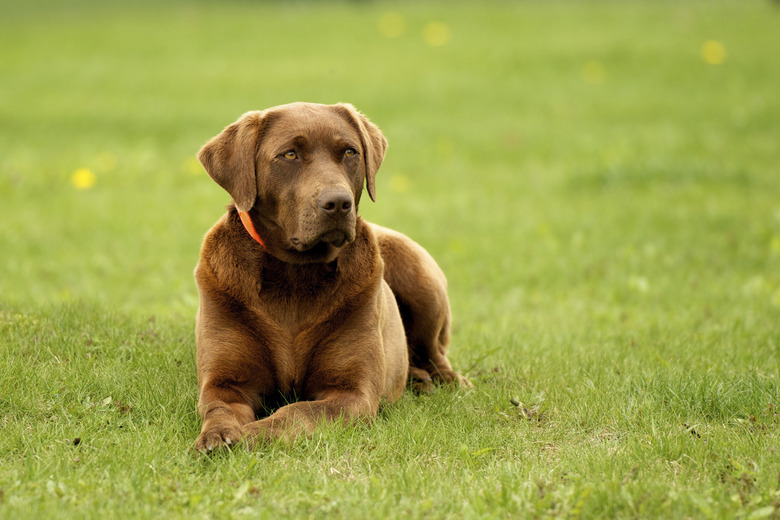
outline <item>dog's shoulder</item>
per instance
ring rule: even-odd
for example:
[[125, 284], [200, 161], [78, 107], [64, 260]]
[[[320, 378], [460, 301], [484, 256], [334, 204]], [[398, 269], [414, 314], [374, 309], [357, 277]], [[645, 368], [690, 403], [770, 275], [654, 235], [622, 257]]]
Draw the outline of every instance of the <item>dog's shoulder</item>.
[[201, 290], [227, 293], [237, 299], [246, 303], [257, 296], [260, 272], [262, 268], [262, 253], [257, 251], [257, 246], [247, 237], [235, 211], [227, 211], [212, 227], [206, 234], [201, 247], [200, 258], [195, 270], [195, 278]]

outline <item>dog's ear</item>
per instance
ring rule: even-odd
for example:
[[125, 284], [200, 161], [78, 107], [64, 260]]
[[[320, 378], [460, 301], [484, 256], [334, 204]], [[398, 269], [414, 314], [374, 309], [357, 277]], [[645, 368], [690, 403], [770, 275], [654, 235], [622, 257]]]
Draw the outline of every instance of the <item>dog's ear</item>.
[[254, 111], [243, 115], [235, 122], [227, 127], [219, 134], [207, 142], [198, 153], [198, 158], [212, 179], [230, 194], [239, 211], [249, 211], [254, 204], [257, 196], [256, 165], [256, 158], [264, 124], [264, 112]]
[[383, 161], [388, 145], [387, 141], [377, 126], [371, 122], [368, 118], [358, 111], [350, 104], [343, 103], [338, 106], [346, 110], [351, 121], [357, 128], [360, 134], [361, 143], [364, 150], [364, 161], [366, 176], [366, 188], [372, 201], [376, 201], [375, 190], [375, 180], [377, 171]]

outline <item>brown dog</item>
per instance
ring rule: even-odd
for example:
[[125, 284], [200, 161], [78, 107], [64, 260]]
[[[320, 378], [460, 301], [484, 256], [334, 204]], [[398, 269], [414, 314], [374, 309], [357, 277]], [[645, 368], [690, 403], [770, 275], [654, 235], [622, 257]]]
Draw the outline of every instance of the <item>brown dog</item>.
[[445, 355], [449, 340], [450, 315], [445, 277], [428, 252], [403, 235], [365, 222], [356, 214], [364, 182], [372, 201], [375, 197], [375, 177], [388, 144], [378, 128], [350, 105], [293, 104], [247, 113], [206, 144], [197, 155], [211, 177], [231, 195], [234, 204], [206, 235], [195, 274], [201, 300], [196, 325], [199, 410], [204, 425], [194, 447], [202, 451], [244, 440], [288, 438], [313, 430], [318, 420], [374, 419], [382, 398], [392, 401], [401, 396], [408, 379], [425, 388], [435, 381], [469, 383], [453, 370]]

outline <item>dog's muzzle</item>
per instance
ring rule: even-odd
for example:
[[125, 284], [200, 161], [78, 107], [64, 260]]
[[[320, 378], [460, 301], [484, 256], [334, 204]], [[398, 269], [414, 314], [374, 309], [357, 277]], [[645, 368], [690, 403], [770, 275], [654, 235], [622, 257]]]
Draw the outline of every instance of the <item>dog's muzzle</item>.
[[310, 250], [320, 244], [326, 244], [336, 247], [341, 247], [345, 244], [351, 242], [355, 239], [356, 214], [353, 195], [346, 188], [336, 187], [329, 187], [322, 190], [316, 200], [316, 208], [314, 208], [314, 215], [310, 214], [301, 227], [302, 233], [290, 240], [296, 250], [301, 252]]

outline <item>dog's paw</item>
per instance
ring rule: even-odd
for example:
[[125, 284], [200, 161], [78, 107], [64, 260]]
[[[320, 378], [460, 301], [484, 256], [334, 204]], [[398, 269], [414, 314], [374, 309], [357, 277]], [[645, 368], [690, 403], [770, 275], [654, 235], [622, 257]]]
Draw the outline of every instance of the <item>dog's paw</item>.
[[409, 372], [409, 387], [415, 392], [419, 394], [429, 394], [433, 392], [437, 384], [451, 387], [472, 388], [473, 386], [469, 379], [459, 373], [452, 370], [432, 371], [432, 372], [416, 367], [410, 367]]
[[465, 376], [461, 374], [456, 372], [455, 374], [457, 383], [460, 388], [471, 388], [474, 386], [473, 385], [469, 379]]
[[441, 384], [448, 385], [457, 386], [461, 388], [471, 388], [473, 386], [469, 379], [459, 373], [452, 370], [441, 370], [433, 373], [434, 379]]
[[242, 436], [240, 428], [236, 426], [222, 425], [216, 425], [201, 432], [194, 444], [193, 448], [200, 453], [208, 453], [223, 447], [231, 448], [241, 440]]
[[408, 385], [416, 394], [430, 394], [434, 392], [435, 385], [428, 371], [413, 366], [409, 368], [409, 376]]

